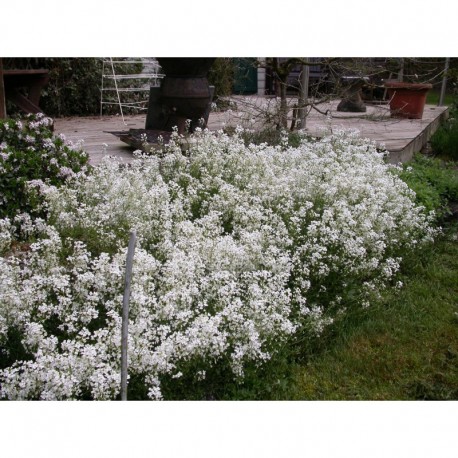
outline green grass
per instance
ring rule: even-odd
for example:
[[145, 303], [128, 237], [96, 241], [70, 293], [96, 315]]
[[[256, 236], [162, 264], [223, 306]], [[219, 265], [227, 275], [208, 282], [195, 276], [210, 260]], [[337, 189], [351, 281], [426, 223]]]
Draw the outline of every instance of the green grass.
[[380, 302], [367, 309], [350, 312], [346, 318], [329, 330], [317, 347], [294, 370], [294, 380], [288, 399], [329, 400], [409, 400], [427, 399], [442, 400], [458, 399], [458, 223], [447, 228], [446, 234], [437, 241], [429, 251], [413, 257], [404, 267], [403, 276], [404, 287], [400, 292], [387, 294]]
[[[428, 91], [426, 99], [426, 104], [434, 105], [438, 105], [440, 97], [440, 89], [435, 89]], [[446, 93], [444, 97], [444, 102], [442, 103], [446, 106], [451, 106], [456, 99], [456, 95], [455, 95], [451, 93]]]
[[440, 126], [432, 136], [430, 140], [431, 147], [437, 155], [445, 159], [458, 161], [458, 124], [457, 120], [458, 110], [457, 102], [456, 98], [454, 105], [450, 107], [448, 120]]

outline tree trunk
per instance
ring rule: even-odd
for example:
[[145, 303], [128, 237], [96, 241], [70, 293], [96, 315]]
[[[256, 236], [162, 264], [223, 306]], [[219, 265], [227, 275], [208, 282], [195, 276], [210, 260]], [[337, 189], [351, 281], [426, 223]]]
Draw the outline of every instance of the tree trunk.
[[[301, 73], [299, 99], [299, 116], [300, 122], [299, 129], [305, 129], [306, 125], [306, 107], [308, 100], [309, 76], [310, 70], [308, 65], [302, 65]], [[303, 59], [308, 63], [308, 58]]]

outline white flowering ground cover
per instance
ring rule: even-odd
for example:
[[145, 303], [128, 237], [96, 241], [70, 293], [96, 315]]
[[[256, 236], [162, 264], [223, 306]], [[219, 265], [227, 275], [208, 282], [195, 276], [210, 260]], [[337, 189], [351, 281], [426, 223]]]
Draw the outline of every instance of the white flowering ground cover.
[[163, 399], [164, 385], [171, 386], [184, 378], [203, 384], [213, 368], [229, 366], [233, 377], [242, 380], [247, 367], [260, 366], [299, 333], [307, 330], [318, 334], [349, 306], [369, 306], [372, 298], [394, 281], [403, 253], [433, 239], [431, 217], [414, 204], [414, 193], [391, 170], [374, 144], [352, 132], [341, 132], [314, 142], [304, 141], [298, 148], [245, 145], [238, 135], [231, 137], [220, 133], [196, 132], [185, 156], [173, 141], [163, 157], [140, 157], [128, 167], [109, 159], [90, 173], [82, 171], [61, 188], [34, 183], [44, 195], [49, 216], [47, 221], [24, 214], [0, 221], [0, 340], [4, 345], [15, 331], [27, 356], [0, 371], [0, 397], [11, 399], [115, 399], [120, 392], [121, 314], [125, 261], [129, 230], [135, 229], [139, 239], [135, 255], [130, 310], [128, 359], [130, 380], [140, 380], [150, 399]]

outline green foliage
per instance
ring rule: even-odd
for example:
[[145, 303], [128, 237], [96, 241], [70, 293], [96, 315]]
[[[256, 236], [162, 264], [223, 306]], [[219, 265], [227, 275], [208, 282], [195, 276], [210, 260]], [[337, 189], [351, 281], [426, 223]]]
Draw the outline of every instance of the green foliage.
[[100, 97], [101, 63], [100, 59], [92, 58], [73, 58], [61, 59], [50, 58], [44, 63], [44, 67], [49, 69], [50, 73], [50, 82], [43, 92], [41, 105], [45, 113], [53, 117], [97, 114], [100, 109]]
[[210, 85], [215, 86], [214, 101], [220, 109], [227, 108], [225, 102], [221, 98], [232, 94], [232, 90], [234, 78], [234, 63], [232, 58], [217, 58], [213, 64], [209, 72], [208, 78]]
[[[243, 378], [235, 378], [228, 362], [211, 366], [203, 364], [196, 364], [190, 363], [183, 376], [177, 380], [170, 376], [165, 376], [161, 380], [164, 398], [170, 400], [268, 400], [287, 399], [294, 383], [292, 368], [293, 362], [290, 358], [292, 352], [285, 346], [275, 353], [272, 358], [261, 365], [253, 362], [246, 365]], [[141, 394], [145, 387], [140, 383], [133, 386], [129, 383], [129, 399], [147, 399]], [[205, 380], [200, 380], [196, 376], [202, 369], [205, 374]]]
[[[436, 89], [433, 88], [433, 89], [427, 92], [426, 99], [426, 104], [434, 105], [438, 105], [440, 100], [440, 90]], [[443, 104], [446, 106], [452, 106], [454, 105], [456, 96], [452, 93], [448, 92], [446, 92], [444, 98]]]
[[49, 184], [58, 186], [63, 183], [76, 172], [82, 171], [88, 162], [88, 154], [67, 144], [64, 138], [60, 136], [53, 136], [52, 129], [52, 120], [41, 115], [29, 115], [22, 120], [10, 119], [0, 121], [0, 218], [13, 216], [21, 212], [33, 212], [38, 210], [41, 199], [37, 193], [27, 191], [27, 182], [31, 180], [41, 180]]
[[438, 154], [452, 160], [458, 160], [458, 113], [457, 100], [450, 113], [450, 117], [433, 135], [430, 140], [433, 151]]
[[[272, 146], [282, 145], [292, 147], [298, 147], [304, 139], [304, 135], [299, 133], [296, 131], [290, 131], [268, 127], [259, 131], [244, 130], [240, 135], [246, 145], [252, 144], [257, 145], [266, 144]], [[233, 134], [236, 128], [226, 128], [226, 132], [229, 134]]]
[[218, 97], [231, 95], [234, 75], [234, 66], [233, 59], [229, 58], [217, 58], [210, 69], [208, 78], [210, 83], [215, 86], [215, 95]]
[[440, 160], [417, 154], [411, 162], [405, 164], [400, 176], [416, 194], [416, 200], [418, 204], [424, 206], [427, 212], [435, 211], [439, 219], [448, 214], [448, 201], [458, 201], [458, 171], [456, 167], [453, 163], [446, 163]]
[[4, 369], [18, 360], [28, 360], [32, 359], [32, 357], [25, 348], [21, 339], [23, 334], [17, 329], [12, 327], [8, 328], [7, 337], [5, 341], [1, 342], [0, 347], [0, 369]]
[[[100, 110], [102, 63], [102, 58], [13, 58], [4, 60], [4, 68], [15, 69], [32, 69], [43, 68], [49, 70], [49, 81], [47, 85], [42, 91], [40, 106], [47, 115], [52, 117], [73, 116], [83, 116], [99, 114]], [[129, 73], [137, 73], [141, 71], [142, 64], [127, 64], [122, 68]], [[14, 105], [7, 108], [9, 113], [17, 113], [17, 109]], [[135, 94], [125, 94], [125, 101], [129, 101]], [[120, 86], [126, 83], [120, 82]]]
[[[100, 90], [102, 66], [102, 59], [94, 58], [15, 58], [3, 60], [5, 68], [16, 69], [30, 69], [43, 68], [49, 70], [49, 81], [47, 85], [42, 91], [40, 106], [47, 115], [53, 117], [94, 115], [100, 112]], [[15, 106], [9, 107], [9, 113], [14, 113]]]

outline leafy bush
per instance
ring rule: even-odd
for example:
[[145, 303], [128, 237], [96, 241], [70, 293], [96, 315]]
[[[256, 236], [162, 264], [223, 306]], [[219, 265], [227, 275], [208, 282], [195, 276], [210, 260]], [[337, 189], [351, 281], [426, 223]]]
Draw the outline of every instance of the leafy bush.
[[[5, 68], [15, 69], [42, 68], [49, 70], [49, 82], [42, 91], [40, 106], [47, 115], [52, 117], [73, 116], [84, 116], [100, 114], [102, 63], [102, 58], [10, 58], [4, 60]], [[123, 64], [123, 71], [130, 73], [140, 73], [142, 65], [134, 62], [134, 64]], [[128, 102], [135, 101], [136, 93], [125, 93], [122, 100]], [[17, 108], [12, 104], [8, 108], [8, 113], [17, 113]], [[108, 104], [103, 112], [109, 113], [110, 109], [117, 112], [116, 106], [111, 108]], [[132, 82], [119, 81], [121, 87]]]
[[52, 129], [53, 120], [40, 114], [38, 115], [29, 115], [22, 120], [16, 119], [0, 120], [0, 217], [13, 216], [19, 212], [34, 211], [39, 203], [36, 199], [36, 195], [28, 192], [28, 185], [31, 180], [41, 180], [51, 185], [59, 185], [65, 182], [67, 178], [84, 169], [88, 161], [88, 155], [80, 149], [65, 141], [63, 136], [53, 136]]
[[458, 109], [455, 103], [455, 107], [451, 111], [449, 119], [442, 125], [439, 128], [432, 136], [430, 140], [431, 146], [435, 153], [452, 160], [458, 161]]
[[403, 170], [400, 176], [416, 194], [416, 201], [418, 205], [424, 206], [427, 212], [434, 211], [439, 219], [447, 215], [449, 211], [448, 201], [458, 201], [458, 170], [454, 163], [446, 163], [439, 159], [435, 159], [417, 153], [413, 160], [403, 166]]
[[49, 69], [50, 80], [47, 86], [43, 91], [41, 105], [45, 113], [52, 117], [93, 115], [100, 113], [100, 90], [102, 66], [101, 59], [91, 58], [47, 58], [43, 64], [43, 67]]
[[[95, 58], [11, 58], [3, 60], [5, 68], [16, 69], [43, 68], [49, 70], [49, 81], [47, 85], [42, 91], [40, 106], [47, 115], [52, 117], [93, 115], [100, 113], [100, 91], [102, 68], [102, 60]], [[9, 113], [17, 113], [17, 108], [13, 105], [7, 108]]]
[[287, 145], [294, 147], [298, 147], [307, 136], [303, 132], [280, 130], [282, 129], [266, 128], [259, 131], [245, 129], [241, 134], [246, 146], [247, 146], [251, 143], [258, 145], [265, 143], [271, 146]]
[[229, 58], [217, 58], [213, 64], [209, 72], [208, 79], [210, 84], [215, 86], [215, 98], [217, 99], [220, 97], [228, 96], [232, 94], [232, 90], [234, 75], [234, 64], [233, 59]]
[[[404, 253], [433, 238], [429, 218], [413, 203], [414, 195], [404, 182], [390, 172], [374, 144], [353, 134], [339, 133], [313, 143], [303, 142], [296, 148], [284, 146], [246, 145], [238, 133], [234, 136], [196, 132], [187, 155], [183, 155], [178, 143], [171, 142], [164, 158], [144, 157], [123, 168], [108, 160], [90, 174], [81, 174], [62, 187], [42, 186], [50, 214], [47, 222], [20, 214], [14, 221], [16, 229], [6, 220], [1, 226], [3, 245], [10, 246], [10, 255], [0, 259], [0, 343], [8, 356], [11, 336], [21, 343], [23, 357], [0, 371], [0, 396], [12, 399], [112, 399], [119, 395], [122, 291], [128, 231], [136, 229], [139, 239], [134, 265], [129, 328], [129, 376], [137, 398], [194, 398], [199, 391], [203, 397], [221, 397], [221, 377], [241, 381], [284, 350], [295, 336], [310, 332], [318, 334], [349, 306], [368, 306], [372, 298], [393, 281]], [[14, 243], [29, 238], [36, 240], [26, 250], [13, 250]]]

